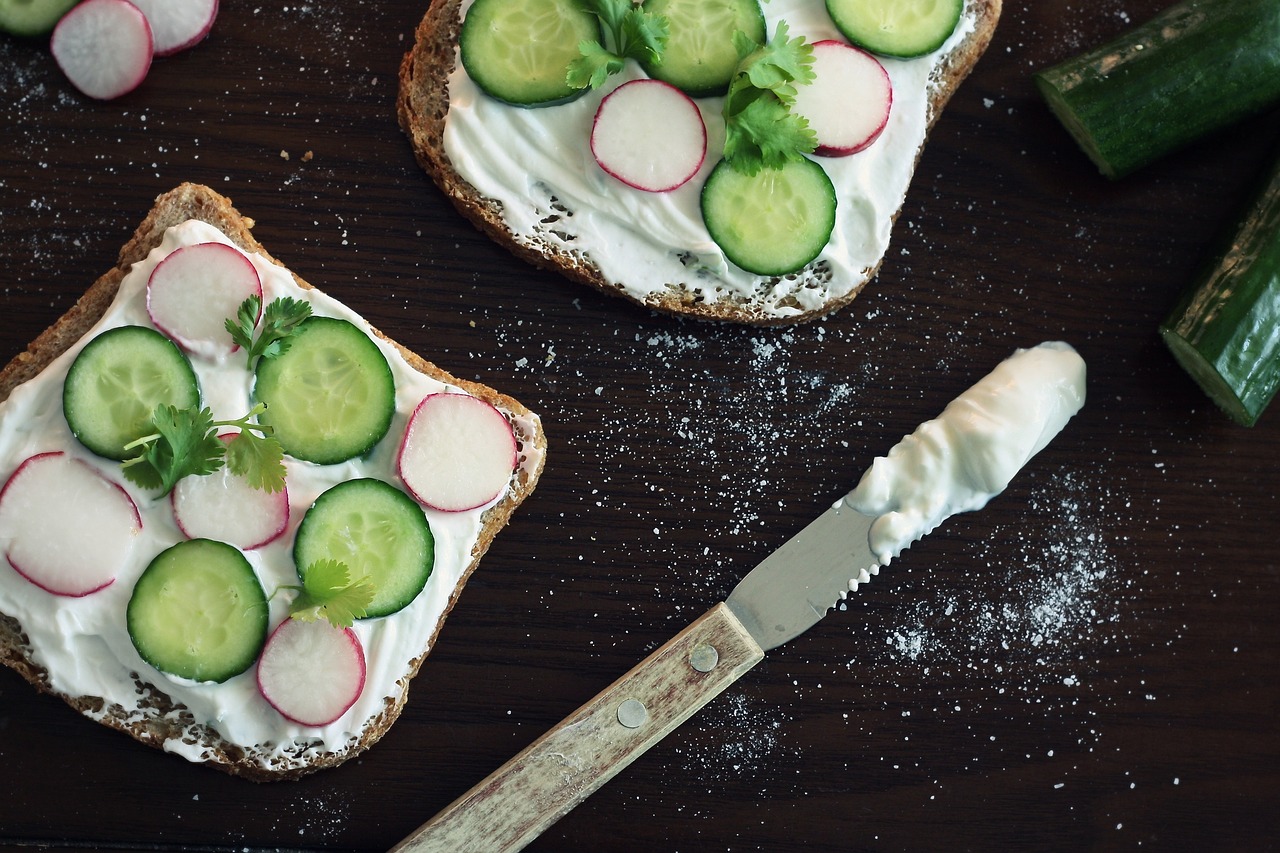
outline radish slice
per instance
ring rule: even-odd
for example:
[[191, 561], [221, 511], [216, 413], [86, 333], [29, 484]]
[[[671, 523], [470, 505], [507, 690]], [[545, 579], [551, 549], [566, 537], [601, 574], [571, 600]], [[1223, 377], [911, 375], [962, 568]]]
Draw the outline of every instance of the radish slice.
[[121, 96], [135, 89], [146, 78], [154, 53], [152, 30], [144, 14], [128, 0], [84, 0], [62, 17], [51, 35], [50, 50], [60, 68], [77, 89], [90, 98], [106, 100]]
[[423, 399], [411, 417], [401, 445], [398, 462], [399, 473], [407, 488], [420, 503], [432, 508], [450, 512], [470, 510], [490, 503], [506, 489], [517, 461], [517, 444], [510, 424], [502, 413], [483, 400], [460, 393], [437, 393]]
[[153, 31], [156, 56], [168, 56], [193, 46], [205, 37], [212, 28], [219, 9], [219, 0], [131, 0], [144, 13]]
[[621, 85], [603, 99], [595, 115], [590, 141], [592, 152], [600, 166], [612, 176], [634, 188], [650, 192], [666, 192], [682, 186], [695, 175], [705, 159], [707, 140], [706, 128], [698, 107], [687, 95], [669, 84], [653, 79], [639, 79]]
[[892, 102], [892, 88], [889, 76], [883, 65], [872, 54], [837, 40], [824, 40], [813, 43], [813, 70], [816, 78], [807, 85], [799, 86], [793, 110], [808, 120], [817, 137], [818, 145], [815, 153], [822, 156], [846, 156], [867, 148], [879, 137], [887, 124]]
[[[288, 489], [271, 493], [254, 487], [244, 478], [233, 473], [225, 466], [210, 475], [184, 477], [170, 494], [176, 521], [183, 534], [191, 539], [206, 538], [225, 542], [243, 550], [255, 550], [273, 541], [285, 531], [289, 518]], [[225, 442], [235, 437], [234, 432], [218, 436]]]
[[366, 675], [364, 651], [358, 638], [351, 629], [340, 629], [323, 620], [309, 622], [291, 618], [281, 623], [273, 632], [264, 646], [257, 668], [257, 684], [263, 698], [283, 716], [303, 726], [320, 727], [336, 721], [353, 705], [363, 691]]
[[88, 464], [61, 451], [38, 454], [23, 461], [0, 492], [0, 543], [11, 566], [25, 578], [50, 593], [79, 598], [109, 586], [129, 557], [142, 524], [136, 505], [124, 489], [104, 477]]
[[147, 310], [152, 321], [159, 330], [189, 351], [210, 355], [234, 351], [236, 347], [225, 323], [236, 316], [237, 309], [245, 299], [254, 296], [259, 297], [259, 316], [263, 291], [259, 275], [249, 258], [234, 247], [222, 243], [210, 242], [179, 248], [163, 259], [152, 271], [147, 287]]

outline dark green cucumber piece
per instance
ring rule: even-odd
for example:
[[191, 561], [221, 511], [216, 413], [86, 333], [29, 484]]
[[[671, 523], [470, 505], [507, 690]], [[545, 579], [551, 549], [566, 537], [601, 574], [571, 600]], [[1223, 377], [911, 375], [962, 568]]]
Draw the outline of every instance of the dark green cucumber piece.
[[956, 29], [963, 9], [963, 0], [827, 0], [826, 4], [829, 15], [840, 31], [850, 42], [872, 53], [902, 58], [910, 58], [932, 53], [942, 46]]
[[1263, 178], [1264, 186], [1235, 223], [1225, 244], [1193, 286], [1189, 287], [1160, 328], [1161, 336], [1176, 358], [1216, 404], [1238, 423], [1252, 427], [1280, 387], [1280, 157]]
[[382, 617], [401, 610], [413, 601], [425, 586], [434, 566], [434, 538], [422, 507], [400, 489], [379, 480], [366, 478], [342, 482], [321, 494], [304, 515], [295, 538], [294, 559], [300, 576], [305, 580], [307, 568], [318, 561], [331, 560], [345, 564], [352, 580], [368, 578], [376, 591], [364, 618]]
[[63, 388], [63, 413], [73, 435], [89, 450], [107, 458], [123, 460], [131, 454], [125, 448], [129, 443], [148, 434], [152, 415], [156, 407], [165, 404], [182, 409], [197, 408], [201, 399], [196, 375], [188, 359], [171, 340], [153, 329], [139, 326], [125, 326], [106, 331], [89, 342], [76, 357], [69, 369]]
[[334, 464], [367, 454], [388, 431], [395, 409], [395, 386], [389, 363], [372, 339], [352, 323], [339, 319], [314, 316], [302, 322], [284, 353], [259, 360], [253, 394], [267, 408], [258, 421], [271, 426], [285, 453], [295, 458], [320, 464]]
[[567, 82], [569, 66], [581, 56], [579, 43], [600, 40], [599, 20], [576, 0], [476, 0], [467, 12], [459, 36], [460, 56], [463, 67], [480, 89], [492, 97], [513, 105], [531, 107], [560, 104], [585, 92]]
[[142, 658], [160, 671], [196, 682], [222, 682], [247, 670], [257, 658], [268, 634], [268, 604], [262, 587], [244, 554], [228, 544], [204, 538], [183, 541], [158, 554], [138, 579], [128, 605], [126, 614], [128, 633]]
[[767, 39], [766, 23], [758, 0], [645, 0], [643, 6], [646, 11], [665, 16], [669, 26], [669, 35], [661, 61], [644, 63], [645, 70], [651, 76], [664, 81], [695, 97], [724, 94], [740, 60], [734, 41], [734, 32], [740, 32], [761, 46]]
[[1122, 177], [1184, 146], [1280, 103], [1280, 3], [1275, 0], [1184, 0], [1111, 42], [1033, 75], [1036, 86], [1060, 121], [1105, 176]]
[[80, 0], [0, 0], [0, 29], [14, 35], [31, 38], [49, 34], [64, 14]]
[[819, 255], [830, 239], [836, 216], [836, 194], [830, 179], [819, 164], [803, 157], [778, 169], [762, 168], [754, 175], [747, 175], [723, 159], [712, 170], [701, 193], [702, 214], [710, 235], [731, 262], [751, 273], [768, 276], [784, 275], [799, 270]]

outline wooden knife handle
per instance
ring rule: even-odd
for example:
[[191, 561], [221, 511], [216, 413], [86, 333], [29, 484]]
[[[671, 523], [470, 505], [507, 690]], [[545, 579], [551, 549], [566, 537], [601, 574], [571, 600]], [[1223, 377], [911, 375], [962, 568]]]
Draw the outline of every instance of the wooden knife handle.
[[438, 851], [446, 853], [518, 851], [729, 686], [763, 658], [763, 651], [723, 602], [699, 618], [654, 653], [395, 846], [392, 851]]

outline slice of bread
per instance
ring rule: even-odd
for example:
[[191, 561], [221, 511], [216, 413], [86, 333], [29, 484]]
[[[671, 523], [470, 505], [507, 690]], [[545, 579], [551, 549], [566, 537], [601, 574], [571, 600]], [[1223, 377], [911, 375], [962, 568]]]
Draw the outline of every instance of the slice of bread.
[[[894, 113], [883, 137], [867, 151], [840, 159], [856, 165], [823, 164], [828, 168], [883, 172], [875, 148], [895, 145], [892, 185], [875, 188], [874, 221], [866, 223], [865, 194], [837, 180], [837, 205], [847, 205], [852, 220], [838, 219], [836, 235], [824, 253], [799, 272], [779, 277], [754, 277], [731, 265], [706, 234], [697, 210], [701, 181], [719, 153], [709, 149], [703, 172], [679, 191], [688, 194], [678, 205], [677, 223], [696, 221], [691, 230], [679, 227], [686, 246], [662, 246], [647, 254], [637, 254], [631, 245], [616, 251], [618, 242], [639, 243], [634, 233], [650, 233], [647, 202], [632, 197], [624, 205], [641, 213], [620, 216], [607, 234], [598, 233], [602, 219], [582, 185], [601, 187], [591, 155], [575, 151], [565, 157], [562, 175], [520, 173], [526, 162], [536, 162], [538, 146], [553, 147], [546, 139], [525, 139], [518, 132], [535, 120], [577, 128], [585, 151], [591, 114], [603, 93], [590, 93], [567, 105], [526, 110], [512, 107], [517, 124], [494, 128], [490, 140], [472, 130], [461, 158], [448, 142], [450, 113], [482, 115], [473, 106], [482, 98], [459, 64], [458, 44], [466, 0], [434, 0], [418, 26], [414, 43], [401, 65], [398, 116], [420, 164], [463, 215], [486, 234], [524, 260], [604, 291], [660, 311], [702, 319], [774, 326], [816, 319], [848, 304], [878, 271], [926, 138], [945, 105], [989, 45], [1001, 12], [1001, 0], [967, 0], [959, 28], [937, 54], [917, 60], [884, 60], [892, 75], [901, 72], [921, 90], [909, 99], [905, 90], [895, 90], [894, 105], [912, 125], [895, 141]], [[515, 149], [500, 169], [486, 170], [473, 152]], [[814, 40], [837, 35], [827, 20], [805, 32], [792, 25], [791, 32]], [[711, 140], [717, 138], [718, 100], [702, 101]], [[872, 248], [845, 248], [870, 241]], [[482, 177], [490, 192], [476, 188]]]
[[[471, 572], [515, 509], [533, 491], [544, 462], [546, 442], [539, 418], [518, 402], [479, 383], [459, 380], [373, 329], [368, 330], [401, 354], [411, 370], [490, 402], [508, 417], [517, 436], [519, 464], [506, 493], [495, 503], [467, 522], [473, 538], [458, 545], [449, 571], [442, 571], [438, 545], [436, 573], [455, 585], [437, 590], [438, 600], [427, 613], [439, 619], [414, 634], [430, 638], [398, 672], [391, 672], [386, 697], [371, 696], [370, 715], [344, 723], [338, 747], [289, 725], [281, 739], [266, 743], [234, 743], [176, 699], [181, 687], [144, 668], [139, 659], [131, 672], [129, 660], [119, 664], [134, 682], [124, 686], [131, 702], [108, 701], [97, 695], [71, 695], [58, 687], [59, 679], [44, 663], [48, 660], [33, 637], [49, 635], [45, 626], [26, 625], [0, 607], [0, 662], [17, 671], [39, 690], [57, 695], [85, 715], [152, 745], [238, 775], [261, 781], [294, 778], [341, 763], [371, 747], [400, 715], [411, 683]], [[256, 240], [250, 231], [254, 223], [234, 209], [228, 199], [201, 185], [185, 184], [159, 197], [131, 240], [122, 248], [117, 265], [94, 283], [68, 312], [0, 370], [0, 435], [14, 427], [10, 399], [21, 384], [34, 378], [85, 335], [110, 308], [130, 269], [160, 245], [169, 228], [195, 219], [213, 226], [237, 246], [288, 273]], [[28, 583], [0, 562], [0, 584]], [[290, 272], [298, 287], [324, 297]], [[365, 646], [373, 673], [376, 651]], [[269, 707], [253, 705], [256, 713], [275, 714]], [[67, 599], [54, 607], [78, 607]], [[12, 463], [0, 476], [7, 479], [12, 470]], [[252, 670], [236, 678], [254, 678]], [[0, 586], [0, 605], [6, 601]], [[390, 434], [382, 441], [396, 442]]]

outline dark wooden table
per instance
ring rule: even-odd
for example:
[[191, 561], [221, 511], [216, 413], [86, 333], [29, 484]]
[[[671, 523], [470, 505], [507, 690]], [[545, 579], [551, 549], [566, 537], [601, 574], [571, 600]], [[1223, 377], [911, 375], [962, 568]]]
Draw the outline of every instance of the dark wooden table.
[[1262, 117], [1116, 184], [1099, 177], [1035, 95], [1029, 75], [1149, 17], [1165, 0], [1008, 0], [994, 44], [939, 123], [922, 160], [881, 275], [849, 309], [812, 325], [770, 330], [682, 322], [611, 299], [518, 263], [466, 224], [419, 171], [393, 116], [397, 68], [426, 2], [224, 2], [214, 33], [193, 51], [157, 62], [141, 89], [113, 103], [77, 97], [40, 45], [0, 40], [0, 358], [7, 360], [60, 315], [113, 259], [156, 195], [184, 181], [202, 181], [231, 197], [275, 256], [431, 360], [512, 394], [543, 415], [552, 447], [543, 482], [475, 573], [391, 733], [362, 758], [299, 782], [257, 786], [134, 744], [0, 671], [0, 844], [202, 850], [386, 849], [725, 595], [742, 574], [855, 482], [865, 466], [1016, 348], [1059, 337], [1075, 344], [1089, 364], [1089, 403], [1065, 431], [984, 511], [954, 518], [808, 633], [785, 647], [531, 845], [537, 851], [1037, 850], [1267, 850], [1279, 839], [1280, 567], [1280, 411], [1248, 430], [1223, 418], [1166, 354], [1155, 329], [1280, 142], [1280, 115]]

